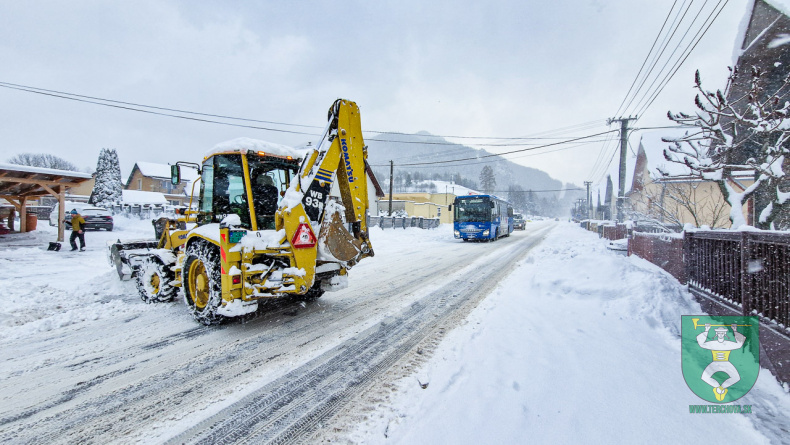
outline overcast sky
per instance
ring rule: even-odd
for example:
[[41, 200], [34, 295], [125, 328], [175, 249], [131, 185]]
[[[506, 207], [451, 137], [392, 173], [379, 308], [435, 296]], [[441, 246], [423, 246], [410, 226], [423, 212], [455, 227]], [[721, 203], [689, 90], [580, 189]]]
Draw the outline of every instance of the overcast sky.
[[[441, 135], [517, 137], [612, 117], [625, 96], [674, 1], [668, 0], [466, 1], [282, 1], [234, 2], [208, 1], [0, 1], [0, 81], [155, 106], [297, 124], [324, 126], [328, 108], [337, 97], [352, 99], [360, 105], [364, 130], [411, 132], [424, 131]], [[242, 136], [295, 145], [317, 137], [223, 126], [145, 114], [0, 88], [0, 163], [21, 152], [57, 154], [82, 168], [94, 168], [101, 147], [116, 148], [125, 176], [136, 161], [160, 162], [195, 161], [216, 143]], [[747, 9], [747, 0], [731, 0], [681, 69], [639, 121], [639, 126], [670, 125], [665, 112], [693, 109], [693, 73], [698, 67], [708, 88], [722, 88], [732, 57], [737, 29]], [[603, 144], [599, 142], [577, 148], [515, 159], [518, 163], [542, 169], [557, 179], [578, 184], [588, 179]], [[603, 125], [576, 133], [580, 135], [608, 130]], [[699, 0], [690, 7], [689, 18], [704, 3]], [[287, 129], [312, 132], [316, 129], [279, 126]], [[717, 1], [710, 1], [704, 16]]]

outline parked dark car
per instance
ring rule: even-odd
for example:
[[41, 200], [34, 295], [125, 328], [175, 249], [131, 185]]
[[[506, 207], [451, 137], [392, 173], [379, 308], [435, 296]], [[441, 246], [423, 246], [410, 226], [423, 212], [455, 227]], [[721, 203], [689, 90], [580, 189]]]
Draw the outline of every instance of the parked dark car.
[[[82, 215], [85, 220], [85, 229], [104, 229], [112, 232], [114, 223], [112, 216], [108, 210], [100, 208], [86, 208], [82, 210]], [[67, 227], [71, 227], [70, 220], [70, 215], [67, 215]]]
[[[114, 226], [114, 222], [110, 212], [105, 209], [97, 208], [86, 208], [79, 211], [85, 222], [85, 230], [95, 230], [104, 229], [108, 231], [112, 231]], [[65, 226], [67, 230], [71, 230], [71, 214], [67, 213], [65, 217], [66, 222]]]
[[[73, 209], [79, 212], [85, 220], [85, 229], [104, 229], [108, 231], [113, 231], [114, 223], [112, 215], [108, 210], [85, 203], [66, 202], [64, 205], [65, 211], [65, 228], [71, 231], [71, 216], [70, 211]], [[56, 203], [51, 212], [49, 221], [51, 226], [56, 226], [58, 222], [58, 204]]]

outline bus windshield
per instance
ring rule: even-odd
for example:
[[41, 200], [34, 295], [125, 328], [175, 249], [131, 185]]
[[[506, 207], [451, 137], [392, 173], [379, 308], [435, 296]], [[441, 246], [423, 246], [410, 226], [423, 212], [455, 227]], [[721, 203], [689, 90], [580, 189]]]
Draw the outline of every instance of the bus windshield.
[[486, 198], [466, 198], [456, 200], [455, 213], [455, 222], [484, 222], [491, 221], [491, 206], [490, 201]]

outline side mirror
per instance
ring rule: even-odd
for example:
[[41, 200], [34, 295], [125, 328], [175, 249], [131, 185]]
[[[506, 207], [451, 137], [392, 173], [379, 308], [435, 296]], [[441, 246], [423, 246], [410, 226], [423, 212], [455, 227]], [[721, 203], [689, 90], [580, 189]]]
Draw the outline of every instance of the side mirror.
[[489, 202], [491, 208], [494, 209], [495, 207], [495, 203], [493, 202]]
[[448, 205], [448, 211], [452, 211], [452, 205]]
[[174, 185], [179, 185], [181, 181], [180, 169], [180, 165], [174, 164], [176, 165], [171, 165], [171, 184]]

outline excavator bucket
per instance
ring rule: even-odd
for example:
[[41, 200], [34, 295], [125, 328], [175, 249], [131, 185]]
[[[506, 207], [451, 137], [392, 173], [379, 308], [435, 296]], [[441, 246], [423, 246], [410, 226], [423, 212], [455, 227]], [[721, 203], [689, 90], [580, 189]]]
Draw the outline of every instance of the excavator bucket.
[[[348, 262], [357, 259], [363, 249], [362, 243], [358, 240], [348, 231], [343, 222], [339, 212], [334, 212], [325, 216], [319, 234], [319, 257], [329, 258], [333, 258], [343, 262]], [[327, 252], [332, 257], [326, 256]]]

